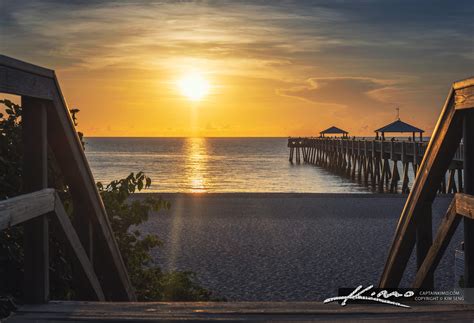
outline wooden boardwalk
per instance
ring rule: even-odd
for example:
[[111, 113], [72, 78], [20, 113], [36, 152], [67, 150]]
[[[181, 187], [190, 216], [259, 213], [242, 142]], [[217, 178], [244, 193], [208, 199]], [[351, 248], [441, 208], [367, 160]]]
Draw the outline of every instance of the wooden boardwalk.
[[[0, 202], [0, 231], [15, 225], [23, 225], [25, 234], [24, 302], [29, 304], [18, 309], [8, 322], [36, 322], [178, 320], [268, 320], [272, 319], [289, 320], [396, 320], [421, 321], [445, 320], [473, 322], [474, 305], [458, 304], [413, 304], [410, 309], [381, 305], [350, 305], [343, 307], [336, 304], [299, 303], [136, 303], [135, 293], [119, 250], [104, 207], [57, 79], [53, 71], [0, 55], [0, 92], [22, 96], [24, 161], [23, 194]], [[434, 286], [433, 274], [458, 224], [463, 220], [465, 261], [464, 287], [473, 290], [474, 284], [474, 78], [454, 83], [429, 144], [400, 142], [340, 140], [309, 138], [289, 139], [291, 161], [296, 150], [296, 160], [327, 167], [360, 179], [380, 190], [396, 190], [399, 178], [397, 166], [390, 169], [390, 160], [396, 165], [401, 160], [404, 169], [402, 191], [408, 191], [407, 175], [410, 164], [417, 176], [400, 218], [379, 284], [380, 288], [397, 288], [416, 244], [417, 272], [413, 287], [430, 288]], [[63, 240], [70, 250], [77, 298], [100, 302], [49, 302], [49, 223], [55, 220], [62, 230]], [[59, 197], [54, 190], [47, 187], [48, 146], [54, 155], [70, 189], [75, 209], [74, 222], [70, 220]], [[443, 191], [465, 192], [456, 193], [433, 241], [432, 235], [432, 203], [439, 188]], [[465, 180], [454, 187], [454, 174], [451, 170], [458, 170], [457, 176]], [[443, 184], [448, 170], [451, 184]], [[464, 164], [461, 176], [457, 162]], [[458, 150], [462, 138], [465, 146]]]
[[[415, 178], [429, 142], [405, 141], [394, 141], [336, 138], [321, 138], [288, 138], [288, 145], [290, 149], [289, 159], [290, 163], [305, 163], [323, 167], [341, 175], [348, 176], [351, 180], [356, 180], [364, 186], [371, 187], [373, 191], [395, 193], [399, 191], [403, 193], [409, 193], [410, 177]], [[447, 174], [441, 181], [439, 185], [439, 193], [454, 193], [463, 191], [463, 145], [461, 144], [450, 164]], [[412, 176], [408, 176], [411, 171]]]
[[408, 308], [403, 308], [385, 305], [362, 305], [352, 304], [342, 307], [338, 304], [324, 304], [320, 302], [219, 302], [182, 303], [178, 302], [171, 303], [155, 302], [129, 302], [125, 303], [107, 302], [51, 302], [46, 305], [30, 305], [24, 306], [5, 322], [11, 323], [20, 322], [70, 322], [105, 321], [113, 322], [132, 321], [178, 320], [197, 321], [223, 320], [227, 321], [246, 320], [293, 320], [304, 321], [308, 320], [341, 321], [359, 321], [363, 320], [384, 321], [422, 321], [445, 320], [459, 322], [472, 322], [474, 315], [474, 305], [460, 304], [453, 304], [425, 305], [417, 303]]

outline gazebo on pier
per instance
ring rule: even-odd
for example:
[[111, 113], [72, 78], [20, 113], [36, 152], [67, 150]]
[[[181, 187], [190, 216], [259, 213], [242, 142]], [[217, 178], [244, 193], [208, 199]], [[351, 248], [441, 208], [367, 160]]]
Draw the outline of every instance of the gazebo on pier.
[[[399, 119], [383, 127], [376, 130], [375, 131], [376, 135], [376, 139], [382, 138], [380, 139], [384, 140], [385, 138], [385, 133], [412, 133], [412, 138], [414, 142], [415, 140], [415, 136], [418, 132], [420, 141], [424, 140], [423, 139], [422, 135], [425, 131], [421, 129], [404, 122]], [[381, 134], [379, 138], [379, 133]]]
[[348, 132], [337, 127], [333, 126], [320, 132], [320, 137], [322, 137], [324, 138], [326, 134], [333, 135], [342, 135], [342, 138], [347, 138], [348, 136]]

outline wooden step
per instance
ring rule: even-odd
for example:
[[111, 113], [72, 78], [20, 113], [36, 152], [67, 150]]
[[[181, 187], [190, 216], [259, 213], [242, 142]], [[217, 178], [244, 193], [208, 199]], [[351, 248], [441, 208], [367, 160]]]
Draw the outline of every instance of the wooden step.
[[30, 305], [22, 307], [6, 321], [10, 323], [30, 321], [41, 322], [53, 322], [116, 321], [183, 320], [198, 321], [219, 320], [327, 320], [335, 321], [360, 320], [393, 321], [397, 320], [412, 321], [452, 320], [459, 322], [466, 321], [471, 322], [474, 315], [474, 305], [462, 304], [415, 304], [410, 308], [403, 308], [387, 305], [365, 305], [349, 304], [343, 307], [338, 304], [324, 304], [320, 302], [180, 302], [167, 303], [161, 302], [129, 302], [125, 303], [109, 302], [52, 302], [44, 305]]

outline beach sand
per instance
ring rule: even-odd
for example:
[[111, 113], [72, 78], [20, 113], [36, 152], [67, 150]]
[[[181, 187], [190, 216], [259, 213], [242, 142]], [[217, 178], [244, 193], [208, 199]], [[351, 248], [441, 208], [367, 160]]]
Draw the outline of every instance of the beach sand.
[[[159, 194], [171, 203], [171, 209], [151, 215], [148, 222], [140, 226], [142, 233], [156, 233], [165, 245], [153, 251], [154, 260], [165, 270], [178, 269], [196, 272], [200, 282], [220, 296], [237, 301], [301, 301], [320, 300], [337, 295], [338, 287], [355, 287], [361, 284], [365, 286], [378, 283], [406, 196], [398, 195], [336, 194], [223, 193], [219, 194]], [[440, 289], [452, 288], [454, 271], [454, 250], [462, 241], [462, 226], [460, 226], [435, 274], [436, 287]], [[433, 206], [433, 226], [435, 231], [450, 201], [451, 197], [438, 197]], [[401, 284], [408, 287], [414, 276], [414, 254]], [[140, 199], [148, 194], [137, 194]]]

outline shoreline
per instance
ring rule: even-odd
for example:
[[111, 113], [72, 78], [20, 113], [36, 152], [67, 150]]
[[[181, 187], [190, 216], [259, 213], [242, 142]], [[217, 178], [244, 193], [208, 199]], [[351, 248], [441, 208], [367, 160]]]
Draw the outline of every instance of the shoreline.
[[[206, 198], [277, 198], [275, 197], [284, 198], [374, 198], [378, 199], [383, 198], [401, 198], [406, 199], [409, 194], [393, 193], [373, 193], [369, 192], [349, 193], [315, 193], [307, 192], [309, 193], [291, 192], [138, 192], [131, 195], [130, 198], [141, 198], [157, 196], [167, 197]], [[443, 199], [446, 198], [452, 199], [454, 195], [452, 194], [440, 194], [435, 197]]]

